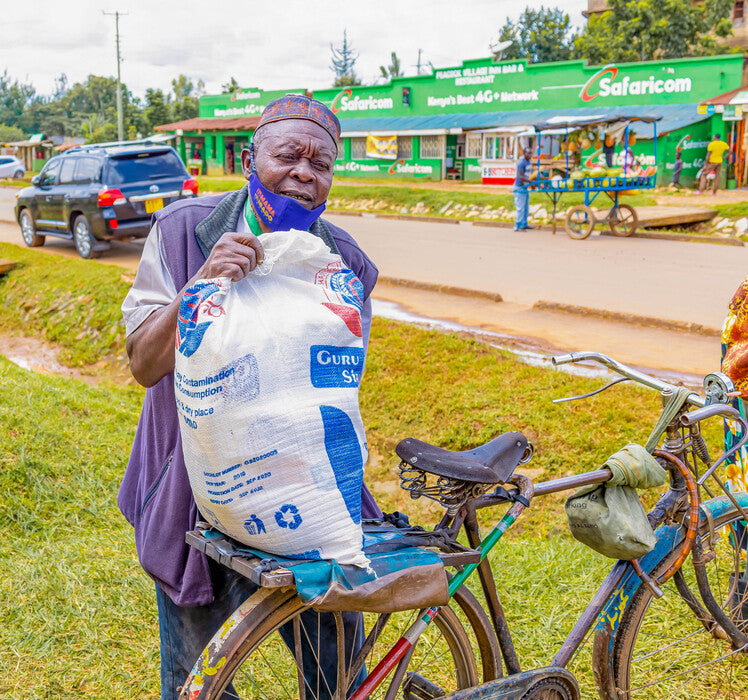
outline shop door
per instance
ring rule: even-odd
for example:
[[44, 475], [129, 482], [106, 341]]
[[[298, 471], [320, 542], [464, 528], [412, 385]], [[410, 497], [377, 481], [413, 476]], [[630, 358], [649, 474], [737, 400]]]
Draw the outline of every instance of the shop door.
[[235, 144], [233, 138], [226, 138], [225, 143], [224, 171], [227, 175], [231, 175], [235, 173]]

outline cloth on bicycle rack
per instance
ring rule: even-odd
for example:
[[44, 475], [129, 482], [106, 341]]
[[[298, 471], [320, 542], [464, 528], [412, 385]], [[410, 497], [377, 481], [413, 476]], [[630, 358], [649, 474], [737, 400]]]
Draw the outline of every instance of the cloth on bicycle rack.
[[[448, 604], [449, 596], [446, 571], [438, 553], [409, 545], [409, 538], [400, 538], [394, 530], [384, 530], [380, 532], [367, 532], [364, 536], [364, 550], [371, 565], [366, 569], [326, 560], [301, 561], [272, 555], [272, 570], [280, 566], [289, 569], [294, 575], [297, 592], [303, 601], [320, 611], [393, 612]], [[378, 545], [403, 540], [399, 549], [382, 552], [375, 551]], [[246, 547], [238, 551], [250, 553], [266, 562], [269, 555], [261, 551]]]
[[567, 499], [565, 508], [572, 535], [578, 540], [601, 554], [616, 559], [630, 560], [642, 556], [654, 548], [656, 539], [636, 490], [638, 488], [650, 488], [664, 484], [667, 479], [667, 473], [643, 446], [630, 444], [610, 456], [603, 466], [608, 467], [612, 473], [611, 479], [602, 484], [593, 484], [582, 487]]
[[224, 278], [196, 281], [181, 297], [176, 340], [175, 390], [185, 464], [200, 514], [219, 530], [244, 543], [281, 556], [303, 559], [334, 559], [343, 564], [366, 567], [369, 561], [362, 551], [361, 492], [367, 452], [365, 432], [359, 410], [358, 389], [364, 362], [361, 319], [363, 284], [322, 239], [308, 232], [294, 230], [263, 233], [264, 262], [238, 283]]

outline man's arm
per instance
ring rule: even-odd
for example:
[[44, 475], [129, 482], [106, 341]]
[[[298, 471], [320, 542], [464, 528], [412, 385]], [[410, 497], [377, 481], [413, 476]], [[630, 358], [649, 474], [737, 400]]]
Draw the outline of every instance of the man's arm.
[[205, 263], [169, 304], [155, 311], [133, 331], [127, 336], [126, 347], [130, 363], [131, 372], [138, 383], [146, 387], [153, 386], [174, 369], [174, 344], [180, 300], [185, 290], [197, 280], [221, 277], [227, 277], [233, 281], [240, 281], [263, 260], [263, 250], [260, 241], [251, 233], [232, 233], [225, 233], [215, 245]]

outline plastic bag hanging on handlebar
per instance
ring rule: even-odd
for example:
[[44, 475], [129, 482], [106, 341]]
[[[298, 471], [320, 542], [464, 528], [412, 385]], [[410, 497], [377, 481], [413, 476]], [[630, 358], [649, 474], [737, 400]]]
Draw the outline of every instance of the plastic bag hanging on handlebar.
[[565, 508], [572, 535], [579, 541], [606, 556], [616, 559], [630, 560], [642, 556], [653, 549], [656, 539], [635, 488], [649, 488], [662, 485], [667, 479], [667, 473], [647, 451], [644, 447], [631, 443], [609, 457], [604, 466], [610, 468], [613, 475], [607, 483], [582, 487], [567, 499]]

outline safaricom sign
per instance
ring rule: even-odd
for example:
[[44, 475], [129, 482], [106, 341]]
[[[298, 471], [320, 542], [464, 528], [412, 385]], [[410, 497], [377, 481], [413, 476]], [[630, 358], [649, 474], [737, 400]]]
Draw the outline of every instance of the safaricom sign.
[[691, 92], [692, 86], [691, 78], [657, 78], [653, 75], [643, 80], [632, 80], [628, 75], [618, 79], [618, 68], [613, 64], [606, 66], [593, 76], [589, 80], [580, 92], [580, 98], [587, 103], [598, 97], [656, 94], [686, 93]]
[[371, 96], [363, 97], [357, 96], [352, 98], [352, 89], [347, 89], [340, 92], [333, 100], [331, 104], [331, 110], [335, 113], [342, 111], [363, 111], [389, 109], [393, 108], [393, 102], [392, 98], [375, 98]]

